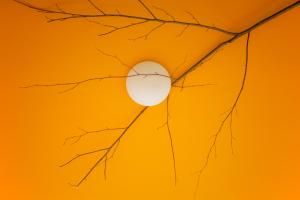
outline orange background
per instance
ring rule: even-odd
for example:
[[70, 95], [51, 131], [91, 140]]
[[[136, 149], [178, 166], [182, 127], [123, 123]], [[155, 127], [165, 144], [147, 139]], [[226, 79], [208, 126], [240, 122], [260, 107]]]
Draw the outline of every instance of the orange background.
[[[174, 141], [177, 165], [178, 183], [174, 186], [171, 152], [166, 128], [156, 129], [166, 121], [166, 102], [148, 109], [123, 138], [114, 157], [108, 162], [107, 181], [103, 177], [103, 165], [99, 166], [79, 188], [72, 187], [67, 183], [76, 183], [101, 154], [81, 158], [63, 169], [57, 166], [75, 155], [109, 145], [119, 133], [118, 131], [89, 135], [73, 145], [62, 145], [66, 137], [80, 134], [78, 127], [91, 130], [126, 126], [143, 107], [136, 104], [126, 95], [125, 80], [110, 80], [90, 82], [64, 94], [57, 94], [66, 87], [20, 89], [19, 87], [36, 83], [52, 83], [78, 80], [108, 75], [126, 75], [128, 70], [115, 60], [98, 53], [97, 48], [119, 57], [129, 65], [148, 59], [157, 61], [164, 65], [171, 74], [186, 57], [186, 61], [174, 74], [175, 78], [213, 47], [229, 37], [220, 33], [199, 28], [188, 28], [181, 37], [176, 37], [183, 27], [176, 25], [166, 25], [151, 34], [147, 40], [132, 41], [127, 39], [142, 35], [157, 24], [151, 23], [120, 31], [104, 37], [96, 36], [109, 29], [83, 20], [71, 20], [63, 22], [47, 23], [43, 15], [9, 0], [1, 0], [0, 5], [1, 30], [0, 67], [1, 94], [0, 103], [1, 118], [0, 199], [73, 199], [108, 199], [193, 199], [197, 177], [194, 173], [202, 167], [214, 134], [223, 118], [222, 113], [231, 106], [240, 86], [245, 62], [245, 36], [219, 51], [201, 67], [187, 77], [186, 84], [211, 83], [215, 85], [195, 88], [172, 89], [170, 99], [170, 125]], [[233, 117], [234, 154], [231, 153], [229, 123], [226, 124], [217, 142], [217, 151], [212, 156], [201, 178], [196, 199], [244, 199], [263, 199], [282, 200], [300, 198], [300, 116], [299, 76], [300, 72], [300, 6], [252, 31], [249, 47], [249, 69], [245, 87]], [[150, 0], [145, 3], [162, 7], [178, 19], [193, 20], [184, 11], [192, 12], [200, 22], [234, 31], [241, 31], [259, 20], [294, 2], [290, 0], [249, 0], [245, 1], [231, 0], [224, 1], [198, 0], [173, 1]], [[97, 1], [105, 11], [114, 12], [116, 8], [123, 13], [147, 16], [145, 10], [135, 1], [107, 1]], [[33, 4], [51, 8], [57, 3], [66, 10], [95, 12], [87, 2], [78, 0], [42, 1], [34, 0]], [[118, 25], [130, 22], [127, 20], [109, 19], [107, 23]], [[152, 8], [158, 16], [168, 18], [164, 14]]]

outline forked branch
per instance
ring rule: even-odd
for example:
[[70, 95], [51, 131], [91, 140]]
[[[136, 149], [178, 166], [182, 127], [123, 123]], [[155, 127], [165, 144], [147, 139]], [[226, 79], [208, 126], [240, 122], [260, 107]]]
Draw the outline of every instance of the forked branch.
[[[292, 4], [259, 21], [241, 32], [232, 32], [217, 27], [200, 24], [193, 14], [186, 12], [192, 17], [194, 22], [186, 22], [173, 19], [169, 20], [156, 17], [156, 16], [143, 2], [139, 0], [142, 5], [151, 16], [151, 18], [147, 17], [138, 16], [121, 14], [120, 12], [114, 13], [106, 13], [90, 0], [89, 3], [98, 10], [100, 14], [86, 14], [69, 12], [57, 7], [57, 10], [53, 10], [41, 8], [32, 5], [19, 0], [14, 0], [17, 2], [25, 6], [43, 13], [48, 14], [63, 15], [61, 17], [49, 19], [49, 22], [69, 20], [72, 19], [88, 19], [95, 18], [100, 19], [110, 17], [122, 18], [139, 20], [139, 22], [133, 23], [123, 27], [110, 26], [113, 30], [107, 34], [113, 33], [118, 30], [127, 28], [148, 22], [158, 22], [160, 26], [154, 29], [152, 29], [148, 35], [164, 24], [176, 24], [188, 27], [191, 26], [209, 29], [233, 36], [230, 39], [218, 44], [192, 65], [187, 67], [187, 70], [171, 81], [173, 87], [178, 87], [177, 83], [182, 80], [185, 80], [188, 74], [199, 68], [205, 61], [226, 45], [235, 41], [242, 36], [247, 35], [246, 52], [246, 61], [244, 74], [241, 86], [237, 96], [229, 112], [228, 112], [218, 128], [208, 152], [204, 165], [198, 172], [198, 176], [196, 193], [197, 191], [201, 174], [208, 164], [212, 152], [215, 147], [219, 135], [222, 130], [225, 123], [228, 119], [231, 119], [233, 111], [235, 110], [238, 102], [243, 90], [246, 79], [248, 63], [248, 49], [250, 32], [269, 21], [300, 4], [299, 0]], [[61, 166], [64, 167], [80, 157], [99, 152], [104, 152], [86, 174], [85, 174], [75, 186], [79, 186], [93, 171], [103, 160], [105, 163], [105, 174], [106, 172], [106, 165], [107, 159], [113, 155], [122, 138], [142, 115], [148, 107], [144, 107], [122, 132], [119, 136], [109, 147], [93, 151], [78, 155], [66, 163]], [[74, 89], [80, 85], [91, 81], [107, 79], [113, 79], [126, 78], [129, 76], [108, 76], [104, 77], [91, 78], [79, 81], [51, 84], [36, 84], [24, 87], [22, 88], [41, 87], [70, 86], [69, 91]], [[167, 117], [166, 127], [167, 126], [171, 144], [172, 153], [175, 175], [175, 181], [176, 179], [176, 169], [173, 142], [169, 125], [168, 116]], [[135, 74], [134, 76], [165, 76], [166, 75], [152, 74]], [[169, 116], [169, 108], [166, 109]], [[79, 139], [84, 136], [77, 136]], [[147, 35], [142, 37], [147, 38]], [[183, 83], [181, 87], [184, 87]], [[167, 106], [168, 108], [168, 101]]]
[[25, 86], [19, 87], [24, 89], [36, 87], [54, 87], [63, 86], [67, 86], [71, 87], [59, 93], [63, 93], [68, 92], [72, 90], [73, 90], [78, 87], [78, 86], [89, 82], [96, 81], [100, 81], [110, 79], [120, 79], [136, 77], [141, 77], [145, 78], [153, 76], [163, 77], [166, 78], [171, 78], [168, 76], [163, 74], [155, 73], [146, 73], [148, 74], [140, 73], [134, 73], [136, 74], [128, 75], [109, 76], [98, 77], [85, 79], [83, 80], [68, 82], [57, 83], [49, 84], [36, 84]]
[[78, 129], [80, 130], [84, 133], [81, 134], [72, 136], [65, 138], [64, 145], [68, 144], [66, 143], [74, 144], [78, 142], [81, 138], [89, 134], [95, 133], [99, 133], [111, 131], [123, 130], [127, 127], [123, 128], [107, 128], [98, 130], [88, 131], [85, 130], [80, 128]]
[[[109, 153], [114, 153], [113, 151], [119, 143], [122, 138], [128, 131], [132, 126], [146, 110], [149, 107], [144, 107], [138, 114], [129, 124], [118, 137], [109, 147], [105, 148], [105, 151], [103, 155], [99, 157], [99, 158], [95, 163], [88, 171], [79, 181], [78, 183], [73, 186], [75, 186], [77, 187], [81, 185], [83, 181], [87, 179], [87, 178], [102, 161], [105, 161], [106, 163], [108, 156], [111, 154]], [[60, 167], [63, 167], [70, 163], [79, 157], [74, 157], [74, 158], [70, 160], [70, 161]]]
[[195, 195], [197, 195], [197, 191], [200, 183], [200, 178], [202, 174], [203, 170], [204, 171], [208, 164], [212, 153], [214, 148], [216, 148], [216, 144], [219, 136], [225, 124], [229, 119], [231, 124], [232, 123], [231, 118], [232, 120], [232, 114], [234, 110], [235, 110], [241, 95], [244, 89], [245, 84], [247, 75], [248, 67], [248, 57], [250, 33], [250, 31], [247, 35], [245, 53], [245, 65], [242, 82], [240, 88], [233, 104], [230, 108], [228, 113], [227, 113], [225, 117], [221, 122], [218, 128], [216, 133], [213, 136], [213, 141], [206, 156], [206, 158], [204, 164], [201, 169], [196, 173], [198, 173], [197, 178], [197, 182], [196, 186]]
[[[191, 22], [176, 20], [172, 19], [172, 20], [157, 18], [151, 10], [140, 0], [138, 1], [141, 3], [148, 13], [150, 13], [151, 17], [138, 16], [132, 15], [121, 14], [120, 12], [114, 13], [107, 13], [100, 9], [99, 6], [96, 6], [97, 10], [99, 10], [100, 14], [77, 13], [72, 12], [68, 12], [61, 9], [54, 10], [38, 7], [21, 0], [13, 0], [16, 2], [22, 5], [42, 13], [49, 14], [58, 14], [63, 16], [61, 17], [54, 18], [50, 18], [49, 17], [48, 22], [62, 21], [74, 19], [97, 18], [97, 19], [110, 18], [117, 18], [132, 19], [150, 22], [155, 22], [167, 24], [174, 24], [186, 26], [187, 25], [202, 28], [213, 30], [222, 33], [229, 35], [235, 35], [238, 33], [230, 31], [218, 27], [212, 26], [207, 25], [196, 22]], [[94, 3], [91, 4], [95, 7]], [[127, 27], [122, 28], [123, 29]], [[117, 30], [113, 31], [114, 32]]]

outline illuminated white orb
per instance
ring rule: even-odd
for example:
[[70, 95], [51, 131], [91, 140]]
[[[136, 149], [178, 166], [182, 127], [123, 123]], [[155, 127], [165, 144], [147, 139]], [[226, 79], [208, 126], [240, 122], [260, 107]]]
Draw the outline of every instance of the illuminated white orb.
[[126, 85], [127, 91], [132, 100], [137, 103], [144, 106], [153, 106], [159, 104], [166, 99], [170, 91], [171, 85], [171, 80], [167, 71], [163, 66], [158, 63], [151, 61], [144, 61], [137, 64], [129, 71], [128, 76], [126, 81]]

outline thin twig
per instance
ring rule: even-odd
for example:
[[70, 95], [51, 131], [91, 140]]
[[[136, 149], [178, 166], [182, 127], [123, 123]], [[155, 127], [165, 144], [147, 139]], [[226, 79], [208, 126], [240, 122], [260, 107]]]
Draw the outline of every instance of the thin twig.
[[209, 84], [211, 83], [203, 84], [198, 84], [184, 85], [184, 82], [183, 85], [172, 85], [172, 87], [176, 88], [185, 89], [183, 88], [188, 88], [201, 87], [206, 86], [217, 85], [215, 84]]
[[102, 162], [115, 146], [116, 145], [118, 144], [121, 139], [139, 118], [146, 110], [149, 107], [144, 107], [138, 114], [130, 123], [117, 139], [108, 147], [106, 153], [105, 151], [104, 155], [99, 158], [96, 162], [90, 169], [80, 180], [75, 186], [77, 187], [80, 186], [83, 181], [87, 179], [87, 178], [101, 162]]
[[71, 163], [75, 160], [83, 156], [89, 155], [92, 154], [99, 152], [101, 152], [109, 150], [109, 148], [103, 148], [96, 150], [80, 154], [76, 155], [75, 157], [71, 159], [67, 162], [59, 166], [59, 167], [63, 167], [66, 166]]
[[235, 139], [233, 135], [232, 126], [232, 113], [230, 116], [230, 123], [229, 121], [230, 125], [229, 123], [230, 135], [230, 144], [232, 155], [234, 155], [233, 140]]
[[178, 37], [182, 36], [184, 32], [188, 29], [189, 25], [186, 25], [182, 30], [176, 37]]
[[115, 55], [110, 54], [99, 49], [97, 49], [101, 54], [106, 56], [109, 57], [113, 58], [114, 59], [120, 63], [120, 64], [124, 66], [128, 69], [132, 69], [130, 68], [132, 67], [127, 64], [117, 56]]
[[166, 103], [167, 107], [166, 122], [167, 129], [169, 137], [170, 144], [171, 148], [172, 158], [173, 163], [174, 177], [174, 182], [176, 186], [177, 181], [177, 177], [176, 162], [175, 155], [174, 144], [171, 131], [170, 129], [169, 118], [169, 97], [168, 95]]
[[146, 40], [147, 40], [150, 35], [156, 30], [164, 25], [164, 23], [161, 23], [159, 24], [153, 28], [148, 32], [145, 34], [138, 37], [129, 39], [130, 40], [136, 41], [137, 40], [143, 38]]
[[245, 66], [241, 86], [233, 104], [230, 109], [228, 113], [225, 117], [221, 122], [219, 127], [213, 137], [214, 137], [213, 141], [206, 156], [206, 158], [204, 164], [201, 169], [197, 172], [198, 174], [197, 183], [195, 193], [196, 196], [199, 185], [200, 181], [200, 177], [202, 174], [202, 173], [207, 166], [209, 162], [211, 154], [214, 148], [216, 149], [216, 145], [218, 137], [220, 134], [226, 121], [229, 119], [233, 112], [233, 111], [237, 105], [244, 88], [246, 80], [248, 68], [248, 53], [249, 47], [250, 31], [247, 35], [245, 55]]
[[212, 49], [195, 63], [190, 67], [183, 73], [174, 80], [173, 81], [172, 83], [176, 83], [182, 79], [182, 78], [201, 66], [201, 64], [205, 61], [212, 55], [217, 51], [227, 45], [235, 41], [242, 36], [247, 34], [253, 30], [261, 26], [272, 19], [273, 19], [281, 15], [291, 9], [299, 5], [300, 4], [300, 0], [299, 0], [294, 3], [284, 8], [265, 18], [264, 18], [253, 25], [249, 27], [235, 35], [231, 38], [219, 44]]
[[90, 22], [91, 23], [97, 24], [105, 27], [116, 29], [118, 29], [118, 27], [113, 25], [101, 23], [101, 22], [87, 18], [86, 17], [86, 21]]
[[99, 77], [84, 79], [84, 80], [69, 82], [60, 83], [48, 84], [35, 84], [27, 86], [25, 86], [19, 87], [24, 89], [36, 87], [49, 87], [66, 86], [70, 86], [70, 88], [66, 90], [63, 91], [64, 93], [68, 91], [70, 91], [74, 89], [80, 85], [85, 83], [98, 80], [98, 81], [102, 80], [111, 79], [121, 79], [135, 77], [140, 76], [145, 78], [146, 77], [153, 76], [157, 76], [161, 77], [170, 78], [169, 76], [161, 74], [155, 73], [149, 74], [140, 73], [136, 74], [128, 75], [110, 76]]
[[[136, 19], [148, 21], [154, 21], [162, 23], [178, 24], [183, 25], [188, 25], [198, 27], [205, 28], [213, 30], [233, 36], [232, 38], [226, 41], [219, 44], [205, 55], [205, 56], [199, 59], [196, 63], [192, 65], [183, 73], [174, 80], [172, 81], [172, 85], [174, 85], [179, 81], [185, 77], [191, 72], [199, 67], [206, 60], [218, 50], [224, 46], [236, 40], [246, 34], [248, 34], [253, 30], [257, 28], [272, 19], [297, 6], [300, 4], [300, 0], [294, 3], [259, 21], [250, 27], [241, 32], [233, 32], [222, 29], [217, 27], [204, 25], [199, 23], [197, 19], [193, 17], [197, 23], [193, 23], [181, 21], [166, 20], [155, 18], [150, 18], [119, 14], [121, 13], [113, 14], [104, 14], [98, 15], [84, 14], [72, 13], [64, 11], [60, 9], [56, 10], [49, 10], [37, 7], [27, 3], [17, 0], [14, 1], [25, 6], [43, 13], [50, 14], [57, 14], [66, 15], [66, 16], [59, 18], [49, 20], [50, 22], [55, 21], [61, 21], [70, 19], [87, 18], [94, 18], [115, 17], [131, 19]], [[122, 137], [126, 134], [127, 130], [131, 127], [144, 112], [148, 107], [144, 107], [117, 139], [109, 148], [105, 153], [104, 156], [100, 157], [98, 160], [86, 174], [75, 186], [79, 186], [92, 172], [96, 167], [103, 159], [107, 158], [107, 156], [114, 147], [118, 145]], [[22, 87], [25, 88], [40, 86], [46, 87], [48, 86], [71, 85], [72, 87], [76, 87], [82, 83], [93, 80], [101, 80], [104, 78], [94, 78], [76, 82], [72, 82], [60, 84], [44, 85], [40, 85], [36, 84], [30, 86]], [[197, 185], [198, 187], [200, 179], [200, 176], [198, 176]], [[223, 127], [224, 122], [220, 125], [219, 129]], [[233, 107], [236, 107], [237, 100]], [[227, 116], [231, 115], [232, 111], [227, 115]], [[214, 137], [215, 142], [217, 137]], [[212, 148], [215, 146], [213, 143]], [[240, 96], [241, 91], [238, 95]], [[248, 37], [249, 40], [249, 34]], [[247, 42], [248, 45], [248, 39]], [[248, 55], [248, 49], [247, 52]]]
[[180, 68], [185, 64], [187, 59], [187, 55], [185, 55], [184, 60], [175, 68], [171, 74], [172, 80], [174, 77], [174, 75], [178, 70]]
[[156, 6], [151, 6], [154, 8], [161, 11], [166, 15], [169, 16], [174, 22], [176, 20], [174, 16], [173, 16], [165, 10], [161, 8]]
[[198, 23], [182, 21], [178, 20], [169, 20], [157, 18], [152, 16], [152, 18], [138, 16], [122, 14], [120, 13], [90, 14], [82, 13], [75, 13], [57, 10], [52, 10], [38, 7], [25, 2], [20, 0], [13, 0], [16, 2], [22, 5], [37, 11], [40, 12], [48, 14], [59, 14], [63, 15], [63, 17], [53, 18], [54, 19], [49, 19], [48, 22], [63, 21], [73, 19], [94, 18], [104, 18], [111, 17], [122, 18], [133, 19], [142, 20], [150, 22], [151, 21], [155, 22], [172, 24], [185, 25], [195, 26], [196, 27], [209, 29], [222, 33], [229, 35], [235, 35], [239, 33], [237, 32], [227, 31], [227, 30], [216, 27]]
[[97, 10], [102, 14], [105, 15], [105, 12], [96, 5], [92, 0], [88, 0], [89, 3]]
[[83, 129], [79, 128], [83, 133], [84, 134], [80, 134], [78, 135], [72, 136], [65, 138], [64, 145], [68, 143], [68, 141], [73, 140], [75, 140], [70, 144], [74, 144], [76, 143], [83, 137], [89, 134], [94, 133], [106, 132], [109, 131], [124, 130], [126, 127], [122, 128], [107, 128], [99, 130], [87, 131]]
[[107, 159], [108, 159], [106, 154], [104, 162], [104, 180], [108, 179], [107, 178]]
[[142, 5], [147, 11], [147, 12], [151, 13], [150, 14], [153, 18], [154, 19], [158, 19], [156, 17], [150, 9], [146, 6], [142, 0], [137, 0], [141, 3], [139, 4], [143, 4]]
[[113, 27], [113, 29], [109, 31], [99, 34], [98, 36], [103, 36], [108, 35], [115, 32], [120, 30], [129, 28], [135, 26], [142, 24], [144, 24], [148, 22], [149, 21], [144, 20], [143, 21], [132, 23], [124, 26], [118, 27]]

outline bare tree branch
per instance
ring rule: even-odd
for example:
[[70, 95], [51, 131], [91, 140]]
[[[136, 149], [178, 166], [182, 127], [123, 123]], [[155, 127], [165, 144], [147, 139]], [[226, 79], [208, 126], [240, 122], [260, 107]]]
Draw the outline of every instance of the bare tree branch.
[[105, 12], [96, 5], [92, 0], [88, 0], [89, 3], [97, 10], [102, 14], [105, 15]]
[[154, 8], [161, 11], [166, 15], [170, 17], [173, 21], [176, 21], [175, 17], [173, 16], [165, 10], [161, 8], [156, 6], [151, 6]]
[[149, 14], [150, 12], [150, 14], [153, 18], [154, 19], [158, 19], [156, 17], [150, 9], [144, 4], [142, 0], [137, 0], [141, 3], [139, 4], [143, 4], [141, 5], [146, 9]]
[[[85, 14], [69, 12], [63, 10], [57, 6], [57, 10], [50, 10], [37, 7], [19, 0], [13, 0], [18, 3], [35, 10], [47, 14], [59, 14], [64, 17], [49, 19], [49, 22], [58, 21], [62, 21], [71, 19], [98, 18], [114, 17], [131, 19], [144, 20], [135, 24], [130, 24], [124, 27], [119, 28], [111, 26], [113, 29], [109, 34], [117, 30], [124, 29], [136, 25], [148, 22], [159, 22], [158, 26], [153, 28], [150, 32], [143, 36], [145, 39], [154, 31], [163, 25], [168, 23], [171, 24], [177, 24], [187, 26], [193, 26], [217, 31], [232, 36], [231, 38], [217, 45], [195, 63], [187, 68], [188, 69], [172, 81], [172, 87], [178, 87], [177, 83], [181, 80], [183, 80], [181, 87], [188, 87], [188, 85], [183, 85], [187, 75], [199, 67], [217, 51], [226, 45], [235, 41], [242, 36], [247, 35], [246, 54], [246, 61], [244, 74], [242, 84], [238, 94], [231, 108], [221, 123], [216, 133], [213, 137], [213, 141], [210, 147], [203, 167], [198, 171], [197, 184], [195, 194], [197, 194], [197, 190], [199, 186], [200, 176], [208, 164], [213, 148], [216, 153], [216, 143], [219, 135], [222, 130], [224, 125], [227, 120], [232, 118], [232, 114], [236, 107], [243, 90], [246, 79], [248, 63], [248, 48], [250, 33], [252, 31], [269, 21], [289, 10], [299, 5], [300, 1], [298, 1], [286, 7], [263, 19], [246, 29], [240, 32], [232, 32], [217, 27], [200, 24], [198, 20], [190, 13], [193, 19], [197, 23], [174, 20], [166, 20], [157, 18], [147, 6], [140, 0], [139, 1], [147, 11], [151, 14], [152, 18], [120, 14], [119, 12], [116, 14], [108, 14], [100, 11], [102, 14]], [[93, 171], [103, 160], [105, 163], [105, 175], [106, 173], [106, 165], [107, 159], [111, 158], [119, 145], [120, 141], [127, 132], [143, 114], [148, 107], [144, 107], [129, 124], [118, 137], [109, 147], [81, 154], [79, 154], [61, 166], [65, 166], [77, 159], [77, 158], [99, 152], [104, 152], [86, 174], [85, 174], [75, 186], [79, 186]], [[110, 79], [125, 78], [135, 76], [158, 76], [170, 77], [157, 74], [137, 74], [130, 76], [111, 76], [92, 78], [79, 81], [51, 84], [36, 84], [24, 87], [22, 88], [41, 87], [70, 86], [71, 87], [67, 91], [73, 90], [80, 85], [87, 82], [97, 80]], [[176, 182], [176, 165], [172, 137], [169, 124], [169, 107], [168, 103], [169, 99], [167, 99], [167, 122], [163, 126], [167, 126], [171, 145], [175, 178]], [[93, 6], [97, 9], [97, 7]]]
[[127, 64], [117, 56], [115, 55], [110, 54], [103, 51], [99, 49], [97, 49], [101, 54], [106, 56], [109, 57], [113, 58], [114, 59], [120, 63], [120, 64], [124, 66], [128, 69], [132, 69], [130, 68], [132, 67]]
[[67, 162], [59, 166], [62, 167], [63, 167], [71, 163], [75, 160], [83, 156], [84, 156], [92, 154], [99, 152], [101, 152], [109, 150], [109, 148], [104, 148], [100, 149], [84, 153], [76, 155], [75, 157], [71, 159]]
[[230, 116], [230, 122], [229, 126], [230, 132], [230, 144], [232, 155], [234, 154], [233, 141], [235, 138], [233, 135], [232, 126], [232, 113]]
[[172, 85], [172, 87], [176, 88], [185, 89], [183, 88], [188, 88], [201, 87], [206, 86], [217, 85], [215, 84], [208, 83], [206, 84], [198, 84], [184, 85], [184, 83], [183, 81], [183, 85]]
[[215, 135], [213, 135], [214, 138], [212, 143], [206, 156], [206, 158], [204, 164], [201, 169], [196, 173], [198, 173], [196, 189], [195, 193], [196, 193], [195, 195], [197, 195], [197, 191], [200, 181], [200, 177], [202, 173], [207, 166], [208, 165], [211, 154], [214, 148], [216, 149], [216, 144], [218, 137], [220, 134], [226, 121], [230, 118], [233, 112], [236, 107], [244, 88], [246, 80], [248, 68], [248, 55], [249, 47], [250, 31], [247, 35], [246, 45], [245, 58], [245, 65], [243, 77], [240, 89], [239, 90], [238, 94], [235, 99], [235, 100], [228, 113], [222, 121]]
[[86, 19], [87, 21], [92, 23], [100, 25], [106, 27], [116, 29], [118, 29], [118, 27], [113, 25], [101, 23], [101, 22], [87, 18]]
[[[157, 18], [151, 18], [138, 16], [121, 14], [119, 12], [117, 13], [94, 14], [78, 13], [69, 12], [58, 10], [52, 10], [38, 7], [25, 2], [26, 1], [17, 0], [13, 0], [16, 2], [22, 5], [37, 11], [40, 12], [47, 14], [60, 14], [64, 16], [62, 17], [55, 18], [51, 19], [52, 18], [48, 19], [48, 22], [63, 21], [71, 19], [75, 19], [94, 18], [101, 18], [114, 17], [121, 18], [134, 19], [141, 20], [149, 22], [151, 21], [155, 22], [172, 24], [185, 25], [195, 26], [196, 27], [209, 29], [222, 33], [230, 35], [234, 35], [238, 34], [237, 32], [233, 32], [229, 31], [213, 26], [206, 25], [204, 24], [189, 22], [177, 20], [168, 20]], [[122, 28], [123, 29], [127, 27]]]
[[99, 130], [87, 131], [83, 129], [79, 128], [83, 133], [84, 134], [80, 134], [78, 135], [72, 136], [65, 138], [64, 145], [68, 143], [70, 141], [74, 141], [70, 144], [74, 144], [76, 143], [83, 137], [89, 134], [94, 133], [106, 132], [109, 131], [124, 130], [126, 127], [122, 128], [107, 128]]
[[98, 35], [99, 36], [104, 36], [115, 32], [120, 30], [129, 28], [135, 26], [142, 24], [144, 24], [148, 22], [147, 20], [143, 20], [143, 21], [132, 23], [124, 26], [118, 27], [113, 27], [113, 28], [112, 30]]
[[108, 179], [107, 178], [107, 161], [108, 159], [106, 154], [104, 162], [104, 180]]
[[[112, 149], [114, 149], [115, 146], [118, 145], [118, 144], [122, 138], [133, 125], [141, 115], [145, 112], [148, 107], [144, 107], [138, 114], [130, 123], [117, 139], [109, 146], [104, 154], [105, 155], [102, 155], [90, 169], [80, 180], [75, 186], [77, 187], [80, 186], [83, 181], [87, 179], [87, 178], [101, 162], [108, 156]], [[65, 166], [64, 164], [63, 166]]]
[[[263, 19], [247, 29], [234, 36], [230, 39], [218, 45], [210, 51], [196, 63], [187, 69], [187, 70], [174, 80], [172, 81], [172, 85], [174, 85], [180, 80], [190, 73], [198, 67], [211, 55], [219, 49], [227, 44], [232, 42], [236, 40], [242, 36], [248, 34], [247, 40], [246, 51], [246, 62], [244, 76], [240, 90], [236, 99], [230, 111], [225, 118], [221, 123], [217, 132], [214, 136], [214, 140], [209, 150], [209, 152], [206, 158], [206, 161], [203, 168], [198, 172], [199, 174], [197, 180], [197, 189], [198, 189], [199, 184], [200, 180], [200, 176], [202, 172], [206, 167], [208, 163], [209, 159], [211, 153], [213, 148], [216, 148], [216, 144], [217, 138], [222, 129], [225, 122], [231, 115], [233, 111], [236, 106], [245, 84], [246, 76], [247, 72], [248, 56], [248, 47], [250, 32], [268, 21], [280, 15], [290, 9], [298, 5], [300, 1], [298, 1], [293, 4], [279, 11], [268, 17]], [[136, 121], [143, 113], [148, 107], [144, 107], [123, 132], [118, 138], [110, 147], [105, 153], [104, 156], [101, 157], [78, 183], [76, 186], [79, 186], [91, 173], [102, 160], [106, 158], [106, 157], [114, 146], [118, 144], [127, 131]], [[195, 195], [197, 195], [197, 190], [195, 191]]]
[[46, 84], [35, 84], [27, 86], [25, 86], [19, 87], [24, 89], [36, 87], [51, 87], [66, 86], [70, 86], [70, 88], [59, 93], [64, 93], [72, 90], [76, 88], [80, 85], [88, 82], [95, 81], [99, 81], [109, 79], [122, 79], [127, 78], [140, 76], [142, 77], [157, 76], [161, 77], [170, 78], [169, 76], [157, 73], [148, 74], [138, 73], [139, 74], [128, 75], [110, 76], [99, 77], [84, 79], [84, 80], [69, 82], [60, 83]]
[[170, 144], [171, 148], [173, 164], [174, 176], [174, 180], [176, 186], [177, 181], [177, 177], [176, 162], [174, 146], [174, 144], [171, 131], [170, 129], [169, 118], [169, 95], [167, 98], [167, 104], [166, 102], [167, 107], [166, 122], [167, 129], [169, 137]]
[[184, 32], [188, 29], [189, 25], [188, 25], [184, 26], [184, 28], [182, 30], [176, 37], [178, 37], [182, 36]]
[[175, 79], [172, 83], [176, 83], [182, 79], [184, 77], [199, 67], [206, 60], [217, 51], [228, 44], [233, 42], [237, 40], [239, 38], [264, 24], [270, 20], [279, 16], [289, 10], [299, 5], [300, 4], [300, 0], [299, 0], [294, 3], [284, 8], [265, 18], [259, 21], [253, 25], [239, 33], [235, 35], [231, 38], [219, 44], [211, 50], [206, 54], [190, 67], [183, 73]]
[[185, 55], [184, 60], [178, 65], [177, 66], [173, 71], [173, 73], [172, 71], [170, 76], [172, 77], [173, 80], [174, 76], [174, 75], [178, 70], [180, 68], [185, 64], [187, 59], [187, 55]]
[[161, 23], [159, 24], [150, 30], [150, 31], [145, 34], [138, 37], [129, 39], [130, 40], [136, 41], [137, 40], [143, 38], [146, 40], [147, 40], [150, 35], [156, 30], [163, 26], [164, 24], [165, 23]]
[[187, 11], [185, 12], [190, 15], [197, 24], [201, 24], [200, 23], [198, 20], [191, 12]]

